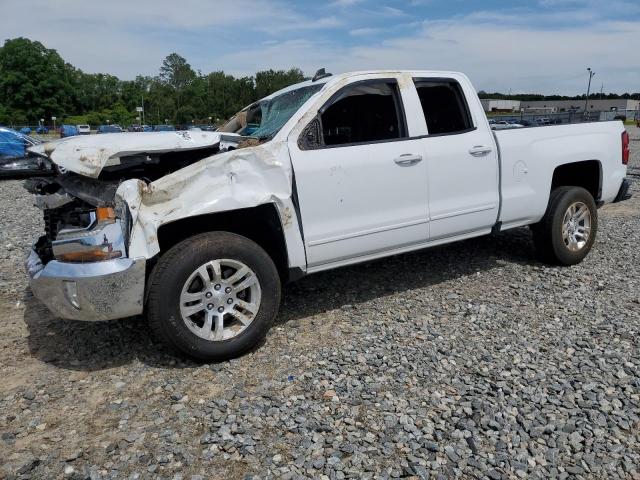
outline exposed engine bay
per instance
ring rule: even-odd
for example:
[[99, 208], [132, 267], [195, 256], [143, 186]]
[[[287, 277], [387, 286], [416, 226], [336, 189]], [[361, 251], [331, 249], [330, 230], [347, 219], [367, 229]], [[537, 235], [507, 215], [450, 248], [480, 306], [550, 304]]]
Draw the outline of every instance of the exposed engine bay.
[[[127, 220], [130, 216], [125, 203], [116, 201], [116, 191], [121, 183], [130, 179], [136, 179], [147, 184], [206, 158], [221, 152], [221, 144], [225, 152], [237, 148], [243, 136], [228, 138], [222, 143], [218, 134], [213, 145], [203, 147], [199, 145], [194, 149], [185, 148], [163, 152], [138, 152], [107, 158], [95, 179], [69, 170], [54, 177], [40, 177], [28, 179], [24, 186], [29, 192], [35, 195], [36, 206], [43, 210], [45, 235], [39, 239], [35, 246], [37, 252], [45, 263], [55, 257], [55, 245], [59, 244], [69, 233], [77, 237], [80, 231], [85, 231], [85, 237], [100, 221], [121, 224], [124, 236], [128, 235], [128, 227]], [[96, 213], [100, 211], [113, 212], [112, 218], [100, 219]], [[43, 153], [51, 156], [58, 148], [44, 145]], [[105, 232], [101, 232], [104, 241], [110, 244]], [[188, 138], [181, 134], [181, 140]], [[83, 257], [79, 255], [78, 260], [82, 261]], [[123, 256], [127, 253], [122, 251]]]
[[163, 225], [186, 218], [222, 211], [274, 203], [288, 219], [285, 203], [291, 198], [292, 174], [290, 163], [280, 160], [286, 157], [286, 143], [225, 132], [181, 131], [180, 132], [130, 133], [71, 137], [33, 147], [30, 151], [48, 158], [61, 174], [55, 177], [31, 179], [25, 186], [35, 197], [35, 203], [43, 210], [46, 227], [45, 235], [35, 244], [36, 253], [45, 265], [51, 260], [69, 263], [87, 263], [116, 258], [152, 258], [160, 252], [158, 229]]

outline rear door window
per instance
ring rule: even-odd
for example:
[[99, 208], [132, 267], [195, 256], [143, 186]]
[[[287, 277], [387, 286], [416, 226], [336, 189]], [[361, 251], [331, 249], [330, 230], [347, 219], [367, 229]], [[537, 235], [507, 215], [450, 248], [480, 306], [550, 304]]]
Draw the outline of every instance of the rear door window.
[[429, 135], [441, 135], [461, 133], [471, 130], [473, 126], [467, 103], [459, 83], [454, 80], [446, 79], [414, 79], [415, 84], [428, 128]]

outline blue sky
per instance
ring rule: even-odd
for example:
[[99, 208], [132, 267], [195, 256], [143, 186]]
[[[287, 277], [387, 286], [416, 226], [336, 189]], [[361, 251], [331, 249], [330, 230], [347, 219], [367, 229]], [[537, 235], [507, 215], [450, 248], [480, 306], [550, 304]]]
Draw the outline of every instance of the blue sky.
[[576, 94], [585, 91], [587, 65], [595, 70], [594, 89], [617, 92], [640, 91], [640, 0], [538, 0], [534, 1], [412, 0], [343, 0], [287, 2], [283, 0], [139, 0], [96, 2], [77, 0], [20, 0], [3, 0], [0, 30], [5, 38], [24, 36], [39, 40], [60, 52], [66, 60], [88, 72], [108, 72], [127, 79], [139, 74], [156, 75], [163, 57], [174, 51], [186, 57], [193, 67], [204, 72], [223, 70], [236, 75], [250, 75], [259, 69], [299, 67], [309, 75], [322, 66], [334, 72], [375, 68], [394, 68], [459, 70], [468, 74], [477, 88], [492, 91]]

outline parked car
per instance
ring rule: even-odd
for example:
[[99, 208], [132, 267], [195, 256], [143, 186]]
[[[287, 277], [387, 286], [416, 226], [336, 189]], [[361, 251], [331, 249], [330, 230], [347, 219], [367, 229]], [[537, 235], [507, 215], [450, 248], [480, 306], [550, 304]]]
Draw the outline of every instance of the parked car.
[[206, 124], [195, 124], [197, 125], [192, 125], [187, 128], [189, 130], [200, 129], [198, 130], [205, 131], [215, 131], [215, 129], [216, 129], [214, 125]]
[[535, 123], [540, 126], [545, 125], [550, 125], [552, 124], [551, 119], [546, 117], [541, 117], [543, 118], [537, 118], [535, 119]]
[[65, 125], [67, 124], [63, 125], [59, 128], [60, 138], [64, 138], [79, 135], [79, 133], [77, 127], [73, 125]]
[[164, 131], [174, 131], [177, 129], [172, 125], [156, 125], [153, 127], [153, 131], [159, 132]]
[[78, 125], [76, 126], [79, 135], [88, 135], [92, 132], [91, 131], [90, 125], [82, 124], [84, 125]]
[[97, 129], [96, 133], [98, 134], [111, 133], [120, 133], [123, 131], [120, 126], [116, 125], [100, 125]]
[[24, 135], [30, 135], [32, 131], [33, 130], [29, 127], [23, 127], [18, 131]]
[[48, 127], [44, 126], [38, 126], [36, 129], [36, 133], [39, 134], [48, 134], [49, 132], [49, 131]]
[[[282, 284], [312, 273], [529, 225], [540, 260], [568, 266], [582, 262], [594, 243], [598, 225], [597, 206], [628, 199], [630, 182], [625, 178], [629, 156], [629, 136], [620, 121], [576, 124], [547, 128], [513, 129], [492, 132], [472, 83], [462, 73], [375, 71], [321, 77], [285, 88], [249, 106], [215, 132], [162, 132], [148, 136], [96, 136], [32, 148], [75, 174], [72, 182], [61, 176], [30, 187], [49, 222], [65, 218], [65, 231], [47, 227], [26, 261], [32, 292], [59, 318], [94, 321], [146, 314], [151, 329], [165, 342], [189, 356], [206, 361], [235, 357], [260, 343], [278, 313]], [[239, 134], [252, 122], [259, 125], [248, 138]]]
[[48, 175], [54, 173], [53, 165], [50, 160], [43, 155], [30, 152], [27, 149], [40, 143], [40, 141], [9, 128], [0, 127], [0, 178], [18, 178], [36, 175]]
[[143, 125], [142, 127], [142, 131], [145, 132], [149, 132], [153, 131], [153, 128], [151, 126], [147, 125]]
[[524, 126], [523, 125], [516, 123], [515, 123], [511, 121], [502, 120], [500, 121], [494, 121], [494, 123], [490, 126], [494, 130], [503, 130], [510, 129], [521, 128]]

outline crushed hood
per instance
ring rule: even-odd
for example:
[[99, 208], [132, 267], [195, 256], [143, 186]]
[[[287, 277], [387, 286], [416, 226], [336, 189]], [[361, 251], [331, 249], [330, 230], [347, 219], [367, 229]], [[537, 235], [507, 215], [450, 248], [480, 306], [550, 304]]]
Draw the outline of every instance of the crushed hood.
[[68, 170], [88, 177], [97, 178], [104, 167], [119, 158], [133, 155], [156, 154], [184, 150], [193, 150], [213, 147], [225, 140], [229, 140], [240, 137], [234, 134], [215, 132], [193, 131], [176, 131], [174, 132], [134, 132], [78, 136], [71, 137], [45, 143], [31, 147], [28, 151], [49, 157], [54, 163]]

